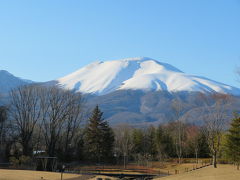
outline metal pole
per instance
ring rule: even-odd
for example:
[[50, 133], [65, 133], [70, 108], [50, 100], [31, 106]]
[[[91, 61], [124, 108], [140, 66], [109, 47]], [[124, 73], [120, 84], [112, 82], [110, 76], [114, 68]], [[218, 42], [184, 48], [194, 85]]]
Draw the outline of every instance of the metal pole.
[[63, 170], [61, 173], [61, 180], [63, 180]]
[[61, 180], [63, 180], [63, 173], [65, 169], [65, 165], [62, 165], [61, 174]]

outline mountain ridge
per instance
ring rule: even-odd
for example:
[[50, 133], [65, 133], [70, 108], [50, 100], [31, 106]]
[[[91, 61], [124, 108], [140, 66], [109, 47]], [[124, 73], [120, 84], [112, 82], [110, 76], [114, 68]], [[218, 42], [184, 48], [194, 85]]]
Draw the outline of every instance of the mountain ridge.
[[[188, 75], [171, 65], [166, 63], [161, 63], [155, 60], [148, 58], [127, 58], [129, 59], [100, 62], [95, 62], [90, 64], [67, 76], [66, 80], [74, 85], [72, 89], [65, 87], [55, 80], [36, 84], [47, 86], [59, 86], [63, 88], [77, 91], [84, 85], [98, 85], [103, 88], [99, 94], [93, 93], [82, 93], [85, 100], [86, 115], [89, 112], [98, 104], [104, 113], [104, 117], [111, 125], [115, 125], [123, 123], [128, 123], [132, 125], [143, 126], [147, 124], [155, 125], [172, 121], [174, 112], [172, 110], [172, 102], [177, 99], [184, 104], [186, 118], [190, 115], [195, 118], [187, 120], [190, 123], [195, 123], [201, 125], [203, 117], [202, 110], [202, 106], [199, 102], [199, 94], [197, 90], [204, 92], [220, 92], [237, 94], [240, 90], [236, 88], [203, 77]], [[0, 71], [0, 94], [3, 95], [3, 90], [6, 94], [3, 103], [8, 104], [8, 92], [13, 88], [33, 82], [16, 77], [5, 70]], [[234, 109], [237, 112], [240, 102], [240, 96], [238, 96], [234, 102], [229, 107], [228, 114], [230, 118]], [[176, 84], [181, 87], [179, 91], [168, 91], [172, 88], [174, 90], [174, 86], [179, 88]], [[189, 87], [189, 81], [190, 83], [190, 91], [185, 91], [184, 86]], [[129, 86], [136, 87], [136, 83], [139, 88], [128, 88]], [[90, 83], [86, 78], [90, 76]], [[188, 81], [181, 81], [182, 79], [186, 78]], [[94, 91], [94, 86], [89, 89]], [[88, 71], [90, 74], [83, 74]], [[87, 83], [81, 80], [86, 80], [88, 84]], [[80, 72], [80, 80], [78, 78]], [[101, 65], [100, 70], [99, 72], [99, 66]], [[92, 79], [91, 74], [94, 78]], [[101, 84], [103, 82], [106, 84]]]
[[20, 86], [25, 85], [32, 83], [33, 83], [33, 81], [24, 79], [17, 77], [5, 70], [0, 70], [0, 93], [6, 93], [10, 91], [10, 90]]
[[240, 95], [240, 89], [203, 77], [191, 75], [187, 74], [173, 66], [167, 63], [160, 62], [151, 58], [145, 57], [136, 57], [134, 58], [127, 58], [118, 60], [95, 62], [83, 67], [72, 73], [56, 80], [59, 86], [63, 88], [73, 90], [79, 92], [100, 95], [104, 95], [117, 90], [126, 90], [130, 89], [134, 90], [153, 91], [160, 91], [177, 92], [181, 91], [198, 92], [213, 92]]

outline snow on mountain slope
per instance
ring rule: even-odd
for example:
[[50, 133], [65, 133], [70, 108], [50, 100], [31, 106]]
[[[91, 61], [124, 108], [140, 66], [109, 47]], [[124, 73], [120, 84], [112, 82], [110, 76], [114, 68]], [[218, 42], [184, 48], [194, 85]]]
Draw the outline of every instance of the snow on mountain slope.
[[28, 84], [33, 82], [29, 80], [26, 80], [16, 77], [7, 71], [4, 70], [0, 70], [0, 93], [6, 93], [12, 89], [22, 85], [25, 85]]
[[237, 95], [240, 95], [240, 89], [223, 84], [206, 78], [190, 75], [184, 73], [178, 69], [166, 63], [162, 63], [147, 57], [140, 58], [130, 58], [126, 59], [92, 63], [86, 66], [71, 74], [57, 80], [59, 85], [64, 88], [73, 90], [84, 93], [90, 93], [98, 95], [102, 95], [107, 94], [116, 90], [126, 90], [130, 89], [134, 90], [153, 91], [167, 91], [172, 92], [187, 91], [212, 92], [225, 93]]

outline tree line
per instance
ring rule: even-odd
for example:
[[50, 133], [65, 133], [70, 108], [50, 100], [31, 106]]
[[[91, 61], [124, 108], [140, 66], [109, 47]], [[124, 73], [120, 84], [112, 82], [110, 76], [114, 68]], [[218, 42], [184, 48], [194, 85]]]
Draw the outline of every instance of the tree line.
[[104, 119], [103, 113], [97, 105], [85, 121], [86, 117], [82, 94], [54, 87], [47, 87], [36, 85], [17, 87], [11, 91], [9, 104], [0, 107], [0, 149], [1, 157], [0, 161], [4, 162], [8, 161], [17, 162], [18, 165], [24, 164], [25, 161], [30, 161], [38, 156], [57, 157], [61, 162], [108, 163], [121, 164], [126, 167], [129, 161], [133, 161], [140, 165], [147, 165], [152, 161], [158, 161], [163, 162], [169, 159], [176, 159], [178, 163], [182, 163], [184, 158], [194, 158], [197, 164], [200, 158], [207, 158], [211, 157], [214, 167], [217, 167], [217, 158], [225, 158], [239, 165], [240, 159], [240, 124], [239, 117], [236, 113], [230, 128], [226, 128], [229, 118], [226, 112], [228, 104], [233, 98], [227, 95], [217, 94], [209, 95], [199, 94], [199, 101], [204, 104], [202, 111], [204, 124], [199, 126], [185, 122], [184, 103], [176, 99], [172, 101], [172, 108], [174, 113], [172, 121], [158, 126], [148, 126], [140, 128], [135, 128], [127, 124], [122, 124], [112, 127]]

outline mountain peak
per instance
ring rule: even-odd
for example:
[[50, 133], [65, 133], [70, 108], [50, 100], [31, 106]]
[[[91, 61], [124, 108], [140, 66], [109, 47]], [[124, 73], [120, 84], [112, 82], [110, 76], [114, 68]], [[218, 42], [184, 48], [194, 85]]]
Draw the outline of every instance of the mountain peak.
[[2, 75], [6, 75], [13, 76], [12, 74], [5, 70], [0, 70], [0, 74]]
[[[130, 58], [127, 58], [115, 60], [116, 61], [141, 61], [154, 60], [154, 59], [147, 57], [134, 57]], [[112, 59], [111, 61], [113, 61]]]
[[73, 90], [84, 93], [90, 93], [98, 95], [103, 95], [118, 90], [128, 90], [126, 89], [149, 91], [167, 91], [172, 92], [185, 91], [212, 92], [236, 94], [240, 94], [240, 90], [236, 88], [214, 81], [204, 78], [196, 76], [186, 74], [181, 71], [173, 66], [169, 64], [158, 61], [148, 57], [136, 57], [132, 58], [128, 58], [117, 60], [97, 62], [92, 63], [86, 66], [71, 74], [57, 80], [59, 85], [64, 88]]
[[27, 84], [31, 83], [33, 82], [29, 80], [25, 80], [17, 77], [5, 70], [0, 70], [0, 93], [5, 93], [16, 87]]
[[167, 69], [171, 71], [182, 72], [182, 71], [171, 65], [167, 63], [161, 62], [149, 57], [133, 57], [131, 58], [126, 58], [122, 59], [114, 60], [101, 61], [93, 63], [91, 64], [100, 64], [110, 62], [114, 62], [131, 63], [137, 63], [139, 64], [145, 62], [149, 62], [156, 63], [156, 65], [164, 66], [161, 68]]

